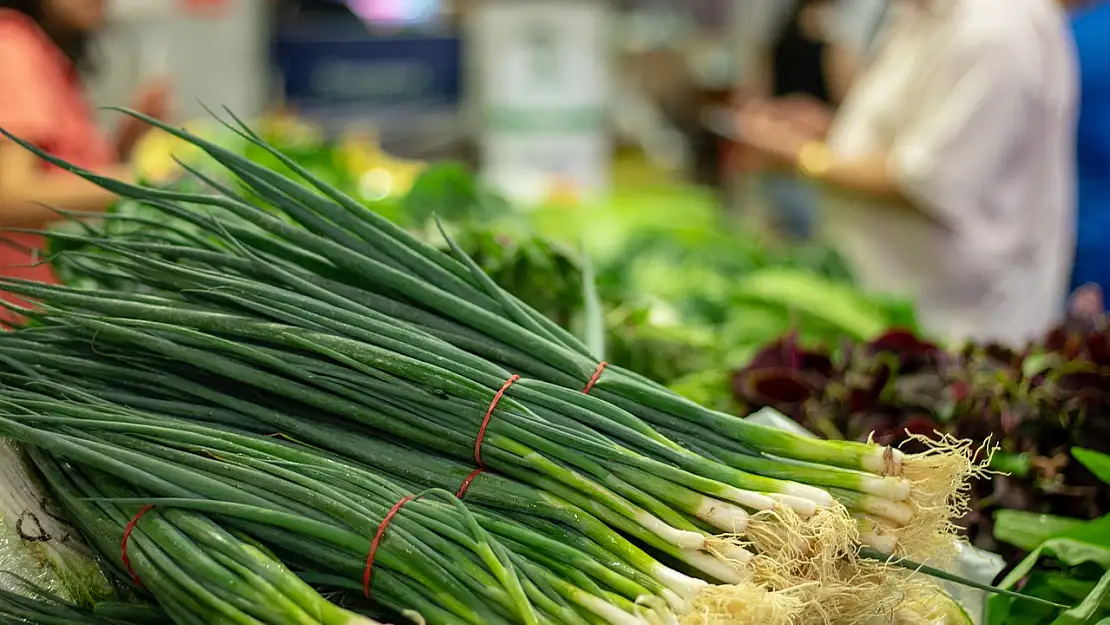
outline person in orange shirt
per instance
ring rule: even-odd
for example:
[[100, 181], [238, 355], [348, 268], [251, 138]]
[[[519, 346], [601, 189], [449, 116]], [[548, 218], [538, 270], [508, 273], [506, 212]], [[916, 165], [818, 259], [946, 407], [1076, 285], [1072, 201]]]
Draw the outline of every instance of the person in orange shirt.
[[[90, 37], [104, 23], [106, 0], [0, 0], [0, 128], [69, 163], [126, 181], [134, 176], [126, 164], [136, 143], [150, 126], [126, 117], [113, 141], [98, 129], [80, 73], [89, 69]], [[51, 166], [0, 134], [0, 228], [40, 228], [61, 217], [47, 207], [88, 212], [104, 211], [116, 200], [112, 194], [76, 176]], [[37, 236], [8, 232], [0, 249], [0, 276], [54, 282], [50, 265], [39, 262], [44, 241]], [[164, 80], [141, 88], [131, 107], [154, 118], [165, 119], [169, 106], [169, 87]]]

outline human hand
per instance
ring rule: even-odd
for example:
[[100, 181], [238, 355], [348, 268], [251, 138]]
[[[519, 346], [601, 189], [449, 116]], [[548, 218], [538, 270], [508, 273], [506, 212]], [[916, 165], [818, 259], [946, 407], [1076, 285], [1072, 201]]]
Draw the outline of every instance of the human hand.
[[774, 102], [762, 101], [752, 101], [740, 109], [735, 118], [736, 133], [738, 138], [772, 163], [791, 164], [796, 163], [803, 147], [809, 142], [821, 139], [823, 135], [813, 126], [799, 122], [795, 115]]
[[832, 122], [833, 110], [827, 104], [808, 96], [800, 95], [777, 98], [773, 102], [776, 106], [779, 117], [804, 127], [823, 138], [827, 135]]

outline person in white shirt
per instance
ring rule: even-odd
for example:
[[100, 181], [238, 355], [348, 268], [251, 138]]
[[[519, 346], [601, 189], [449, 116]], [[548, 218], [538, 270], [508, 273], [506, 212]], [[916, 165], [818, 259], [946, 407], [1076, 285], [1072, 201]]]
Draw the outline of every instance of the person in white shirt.
[[898, 0], [871, 64], [857, 77], [835, 118], [823, 123], [795, 119], [772, 103], [752, 103], [738, 113], [736, 131], [743, 140], [764, 154], [825, 184], [830, 199], [824, 230], [850, 260], [866, 289], [914, 298], [925, 331], [951, 341], [974, 340], [1019, 344], [1039, 336], [1062, 317], [1074, 247], [1075, 189], [1076, 60], [1064, 13], [1055, 0]]

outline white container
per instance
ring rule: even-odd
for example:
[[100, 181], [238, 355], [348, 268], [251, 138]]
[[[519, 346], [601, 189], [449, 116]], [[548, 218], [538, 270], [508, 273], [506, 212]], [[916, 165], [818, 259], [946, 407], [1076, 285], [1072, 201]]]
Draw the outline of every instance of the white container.
[[590, 0], [484, 0], [467, 15], [467, 63], [472, 84], [470, 104], [479, 138], [483, 177], [511, 198], [528, 202], [566, 190], [585, 200], [603, 196], [609, 188], [612, 151], [608, 120], [612, 90], [613, 53], [611, 9], [604, 3]]

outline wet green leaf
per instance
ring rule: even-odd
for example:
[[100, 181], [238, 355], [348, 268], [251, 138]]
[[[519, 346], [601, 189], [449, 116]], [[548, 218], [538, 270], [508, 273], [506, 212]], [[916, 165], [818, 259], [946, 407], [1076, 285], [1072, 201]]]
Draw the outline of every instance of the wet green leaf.
[[1083, 524], [1086, 521], [1064, 517], [1008, 509], [996, 511], [994, 518], [995, 522], [993, 532], [996, 539], [1018, 547], [1027, 551], [1032, 551], [1053, 536]]

